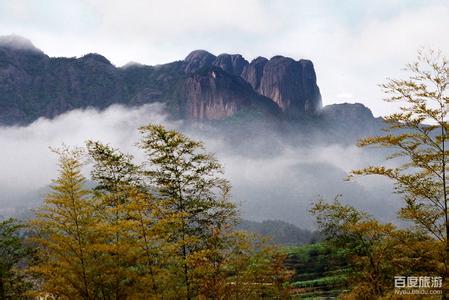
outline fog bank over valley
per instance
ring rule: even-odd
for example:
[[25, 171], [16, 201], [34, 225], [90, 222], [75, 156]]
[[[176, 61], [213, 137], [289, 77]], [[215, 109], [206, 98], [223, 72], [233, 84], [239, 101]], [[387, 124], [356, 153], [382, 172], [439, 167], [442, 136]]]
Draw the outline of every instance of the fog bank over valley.
[[25, 210], [37, 206], [41, 202], [49, 184], [57, 175], [57, 159], [48, 147], [57, 147], [63, 144], [71, 146], [83, 146], [85, 141], [89, 139], [99, 140], [136, 156], [136, 160], [143, 160], [142, 155], [135, 146], [139, 139], [137, 127], [150, 123], [164, 124], [170, 128], [181, 130], [190, 136], [203, 141], [208, 151], [213, 152], [224, 166], [226, 177], [231, 181], [233, 200], [240, 204], [242, 217], [246, 219], [260, 221], [270, 219], [279, 219], [307, 228], [313, 227], [313, 219], [308, 213], [311, 202], [322, 197], [329, 200], [341, 194], [342, 201], [363, 209], [385, 221], [395, 220], [395, 212], [400, 203], [395, 196], [391, 196], [392, 186], [380, 178], [361, 178], [349, 182], [345, 180], [350, 170], [384, 160], [376, 150], [361, 150], [352, 143], [325, 142], [329, 139], [318, 131], [306, 132], [297, 131], [284, 133], [279, 130], [261, 127], [249, 128], [235, 126], [232, 130], [206, 125], [192, 126], [182, 121], [174, 121], [166, 116], [163, 104], [155, 103], [132, 108], [114, 105], [102, 111], [91, 109], [76, 110], [65, 113], [51, 120], [42, 118], [26, 126], [0, 127], [0, 163], [2, 167], [0, 174], [0, 188], [3, 192], [0, 201], [0, 215], [6, 216], [23, 214]]

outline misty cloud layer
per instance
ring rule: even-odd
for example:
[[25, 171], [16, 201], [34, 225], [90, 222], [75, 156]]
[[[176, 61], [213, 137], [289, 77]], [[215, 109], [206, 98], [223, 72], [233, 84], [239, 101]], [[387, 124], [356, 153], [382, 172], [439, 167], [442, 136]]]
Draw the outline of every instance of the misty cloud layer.
[[[401, 203], [391, 193], [393, 188], [384, 181], [374, 178], [365, 178], [355, 181], [348, 182], [344, 180], [351, 169], [359, 168], [380, 159], [371, 152], [363, 151], [352, 145], [314, 145], [303, 143], [287, 143], [281, 139], [276, 139], [267, 134], [265, 139], [260, 137], [250, 143], [260, 151], [247, 150], [249, 143], [241, 142], [237, 144], [218, 134], [211, 134], [209, 130], [188, 128], [181, 122], [170, 121], [164, 113], [162, 104], [151, 104], [136, 108], [126, 108], [119, 106], [113, 106], [101, 112], [91, 109], [71, 111], [52, 120], [41, 119], [25, 127], [0, 127], [0, 163], [2, 167], [0, 173], [0, 215], [19, 214], [24, 208], [37, 205], [42, 199], [45, 189], [57, 175], [57, 166], [56, 157], [48, 147], [57, 147], [63, 144], [74, 146], [82, 146], [87, 139], [99, 140], [142, 158], [134, 146], [139, 138], [137, 127], [150, 123], [164, 124], [172, 128], [179, 129], [196, 138], [204, 141], [208, 150], [216, 154], [225, 167], [225, 174], [233, 186], [233, 199], [240, 204], [242, 217], [253, 220], [280, 219], [305, 227], [313, 226], [313, 220], [307, 212], [312, 202], [320, 197], [331, 199], [340, 194], [344, 202], [357, 206], [386, 221], [394, 220], [396, 207]], [[275, 147], [264, 147], [264, 143], [274, 145]], [[240, 140], [235, 135], [232, 140]]]

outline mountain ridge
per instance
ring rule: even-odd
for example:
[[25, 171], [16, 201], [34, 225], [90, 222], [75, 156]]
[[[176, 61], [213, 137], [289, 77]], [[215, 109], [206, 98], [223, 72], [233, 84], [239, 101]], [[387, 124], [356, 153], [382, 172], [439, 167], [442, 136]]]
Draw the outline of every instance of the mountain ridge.
[[271, 58], [258, 57], [249, 62], [241, 55], [223, 53], [217, 56], [204, 50], [194, 50], [183, 60], [152, 66], [135, 63], [119, 67], [114, 66], [106, 57], [96, 53], [90, 53], [78, 58], [50, 57], [25, 38], [14, 36], [0, 37], [0, 125], [26, 125], [41, 117], [51, 118], [73, 109], [91, 107], [103, 109], [113, 104], [133, 106], [156, 102], [164, 103], [169, 114], [175, 118], [191, 121], [220, 121], [248, 112], [266, 119], [276, 119], [301, 120], [317, 116], [332, 114], [335, 109], [323, 109], [320, 92], [313, 64], [310, 60], [302, 59], [298, 60], [278, 55]]

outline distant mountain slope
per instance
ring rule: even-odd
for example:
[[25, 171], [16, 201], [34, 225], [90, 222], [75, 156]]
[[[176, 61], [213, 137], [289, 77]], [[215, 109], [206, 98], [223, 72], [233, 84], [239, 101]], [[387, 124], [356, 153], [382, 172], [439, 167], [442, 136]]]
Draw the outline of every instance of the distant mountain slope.
[[237, 227], [238, 229], [258, 234], [265, 237], [269, 238], [270, 242], [281, 245], [299, 245], [308, 244], [312, 242], [315, 242], [320, 239], [319, 233], [305, 229], [302, 229], [293, 224], [279, 220], [267, 220], [260, 222], [245, 220], [241, 220]]
[[98, 54], [88, 54], [80, 58], [52, 58], [32, 45], [31, 41], [15, 36], [0, 37], [0, 124], [12, 125], [29, 123], [40, 117], [52, 118], [62, 113], [76, 108], [93, 107], [102, 109], [112, 104], [138, 105], [157, 101], [165, 103], [169, 112], [175, 117], [190, 120], [221, 120], [232, 116], [241, 111], [254, 111], [274, 119], [284, 116], [296, 119], [315, 114], [321, 109], [321, 98], [312, 62], [307, 60], [296, 61], [290, 58], [276, 56], [271, 59], [257, 58], [250, 63], [238, 54], [223, 54], [216, 56], [203, 50], [192, 51], [184, 60], [156, 66], [149, 66], [134, 64], [118, 68], [113, 65], [104, 57]]

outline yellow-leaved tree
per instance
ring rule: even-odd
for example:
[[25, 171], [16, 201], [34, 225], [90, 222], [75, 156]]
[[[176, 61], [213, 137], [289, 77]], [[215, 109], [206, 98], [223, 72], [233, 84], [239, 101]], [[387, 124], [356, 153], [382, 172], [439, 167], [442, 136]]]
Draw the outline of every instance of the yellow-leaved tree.
[[[28, 269], [35, 277], [33, 295], [48, 294], [64, 299], [195, 299], [200, 298], [223, 299], [237, 299], [243, 294], [250, 298], [277, 297], [286, 293], [285, 283], [290, 274], [283, 267], [284, 256], [274, 247], [269, 247], [235, 231], [238, 214], [236, 207], [229, 199], [230, 184], [223, 176], [222, 167], [213, 155], [206, 152], [202, 143], [191, 139], [184, 134], [156, 125], [149, 125], [141, 128], [142, 138], [139, 148], [147, 155], [144, 163], [137, 164], [132, 156], [97, 141], [87, 141], [87, 151], [75, 150], [60, 150], [60, 175], [32, 224], [33, 232], [31, 242], [37, 246], [37, 261]], [[80, 173], [86, 159], [91, 163], [91, 174], [89, 182]]]
[[437, 50], [419, 51], [417, 61], [407, 65], [408, 77], [404, 79], [391, 79], [386, 83], [382, 85], [388, 96], [386, 101], [400, 104], [399, 112], [386, 116], [385, 120], [389, 125], [385, 135], [366, 138], [359, 142], [360, 147], [375, 146], [392, 149], [392, 154], [387, 158], [392, 160], [397, 159], [397, 167], [377, 166], [372, 166], [359, 170], [353, 171], [353, 175], [379, 175], [391, 179], [395, 185], [396, 192], [401, 195], [405, 203], [399, 213], [400, 217], [413, 223], [417, 230], [425, 233], [434, 239], [435, 254], [439, 263], [434, 271], [444, 277], [447, 294], [449, 269], [449, 244], [448, 179], [449, 137], [448, 133], [449, 127], [449, 60]]
[[85, 179], [81, 173], [83, 151], [77, 150], [62, 149], [58, 150], [60, 174], [51, 187], [52, 191], [46, 198], [43, 205], [36, 213], [36, 218], [31, 221], [32, 236], [31, 242], [36, 245], [37, 253], [37, 262], [29, 268], [41, 283], [34, 295], [54, 295], [71, 299], [75, 298], [84, 299], [95, 299], [97, 281], [100, 274], [97, 264], [94, 246], [96, 242], [95, 217], [95, 209], [91, 202], [91, 193], [85, 189]]

